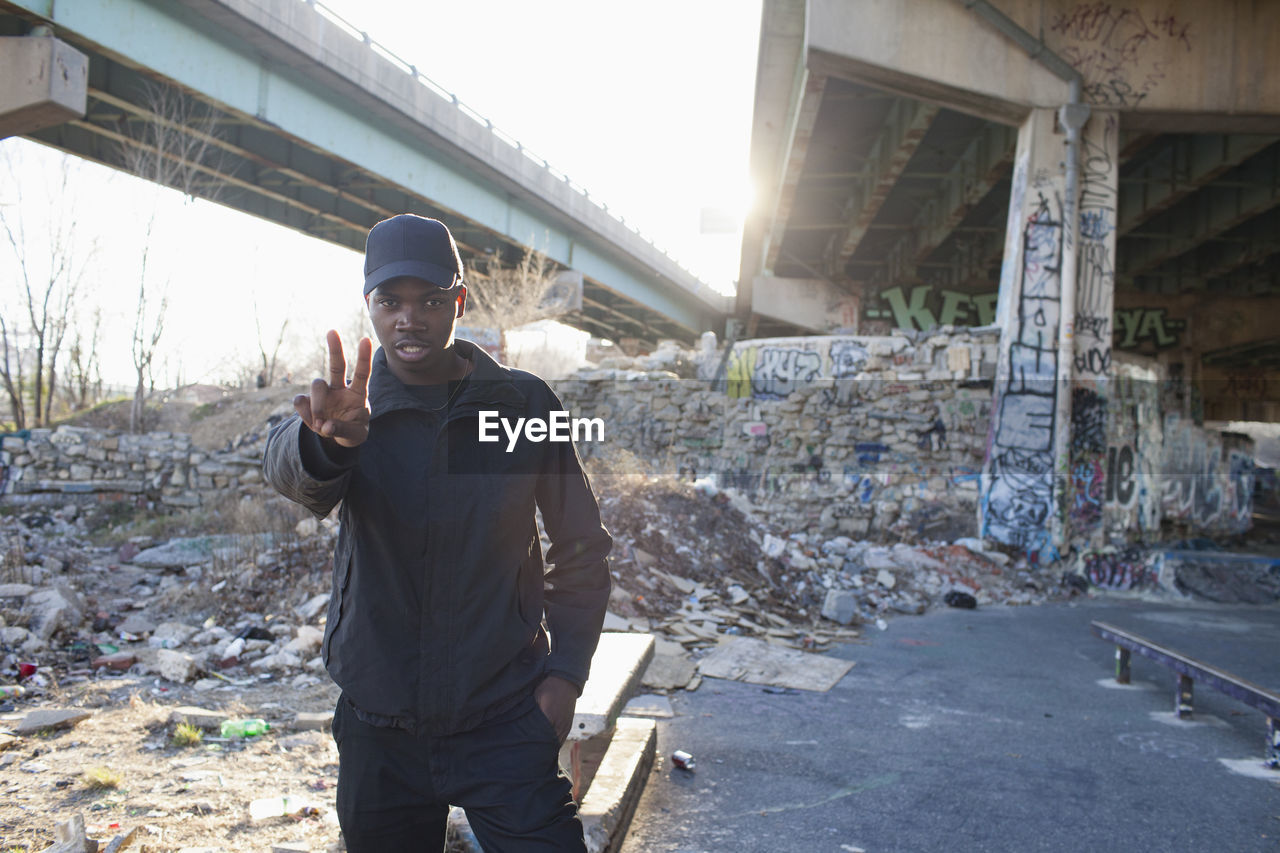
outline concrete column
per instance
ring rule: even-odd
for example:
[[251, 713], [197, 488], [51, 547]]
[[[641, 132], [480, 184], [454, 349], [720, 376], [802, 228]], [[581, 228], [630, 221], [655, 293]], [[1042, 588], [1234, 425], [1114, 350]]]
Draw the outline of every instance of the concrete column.
[[0, 37], [0, 138], [28, 133], [84, 116], [87, 104], [88, 57], [48, 34], [11, 37]]
[[[1083, 130], [1080, 171], [1079, 214], [1080, 218], [1074, 334], [1068, 488], [1063, 538], [1077, 548], [1089, 549], [1103, 546], [1105, 509], [1110, 502], [1118, 508], [1122, 497], [1135, 487], [1133, 471], [1121, 465], [1121, 447], [1110, 448], [1112, 352], [1119, 148], [1118, 116], [1113, 112], [1093, 112]], [[1122, 485], [1117, 478], [1129, 478]]]
[[1056, 423], [1059, 325], [1061, 314], [1061, 269], [1066, 237], [1063, 225], [1065, 137], [1056, 131], [1054, 110], [1035, 109], [1019, 130], [997, 312], [1002, 332], [995, 385], [992, 421], [979, 505], [981, 535], [1025, 550], [1033, 561], [1051, 561], [1058, 556], [1050, 532], [1055, 520], [1054, 479], [1055, 432], [1067, 426]]

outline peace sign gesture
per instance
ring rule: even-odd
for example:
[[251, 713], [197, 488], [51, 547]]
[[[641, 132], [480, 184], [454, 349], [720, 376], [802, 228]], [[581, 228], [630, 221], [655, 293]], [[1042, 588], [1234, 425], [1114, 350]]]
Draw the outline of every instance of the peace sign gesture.
[[341, 446], [356, 447], [367, 439], [370, 414], [367, 402], [367, 386], [370, 373], [372, 346], [371, 340], [366, 337], [359, 340], [353, 378], [349, 385], [346, 381], [346, 363], [339, 334], [334, 330], [328, 330], [326, 337], [329, 353], [329, 381], [317, 378], [311, 384], [310, 395], [300, 394], [293, 399], [294, 408], [308, 428], [322, 437], [331, 439]]

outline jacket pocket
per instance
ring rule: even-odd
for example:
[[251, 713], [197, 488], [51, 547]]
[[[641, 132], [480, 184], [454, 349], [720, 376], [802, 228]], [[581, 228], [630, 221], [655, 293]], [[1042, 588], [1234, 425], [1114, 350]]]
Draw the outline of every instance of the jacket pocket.
[[543, 565], [540, 544], [535, 537], [529, 545], [529, 549], [518, 570], [518, 606], [521, 619], [527, 625], [534, 628], [540, 627], [543, 617], [543, 600], [544, 584]]
[[344, 548], [340, 548], [335, 551], [332, 591], [327, 611], [326, 623], [321, 652], [323, 662], [327, 668], [330, 660], [331, 641], [337, 630], [342, 617], [343, 601], [349, 582], [354, 547], [349, 544]]

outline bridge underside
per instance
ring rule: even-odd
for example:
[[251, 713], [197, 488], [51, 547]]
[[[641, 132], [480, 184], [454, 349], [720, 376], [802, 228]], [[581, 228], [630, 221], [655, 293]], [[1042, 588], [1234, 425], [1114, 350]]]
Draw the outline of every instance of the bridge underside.
[[[985, 73], [978, 63], [993, 65], [1006, 77], [1031, 76], [1028, 89], [1059, 87], [1062, 104], [1066, 87], [1025, 58], [1013, 69], [982, 40], [1000, 37], [959, 3], [916, 0], [902, 16], [904, 44], [885, 48], [893, 62], [869, 54], [881, 44], [864, 48], [853, 28], [841, 34], [841, 3], [766, 2], [752, 159], [758, 182], [772, 188], [768, 209], [746, 241], [738, 309], [759, 336], [815, 331], [782, 314], [752, 310], [768, 300], [754, 290], [787, 287], [793, 279], [822, 280], [851, 301], [857, 332], [993, 323], [1006, 241], [1018, 127], [1035, 105], [960, 89]], [[1234, 114], [1140, 109], [1180, 83], [1139, 76], [1116, 87], [1084, 86], [1096, 114], [1115, 114], [1118, 177], [1114, 230], [1115, 349], [1157, 357], [1201, 383], [1205, 418], [1280, 420], [1280, 381], [1266, 381], [1280, 364], [1280, 326], [1264, 319], [1280, 316], [1280, 114], [1243, 111]], [[1190, 29], [1148, 26], [1148, 44], [1173, 41], [1177, 56], [1210, 40], [1209, 23], [1196, 19]], [[1075, 58], [1070, 4], [1055, 4], [1066, 11], [1044, 19], [1055, 48]], [[899, 21], [881, 20], [854, 2], [846, 14], [891, 43]], [[923, 75], [928, 52], [950, 55], [951, 80]], [[1093, 23], [1109, 26], [1116, 41], [1136, 26], [1131, 18]], [[922, 22], [943, 17], [946, 40], [931, 40]], [[1246, 398], [1231, 394], [1229, 376], [1252, 376]]]

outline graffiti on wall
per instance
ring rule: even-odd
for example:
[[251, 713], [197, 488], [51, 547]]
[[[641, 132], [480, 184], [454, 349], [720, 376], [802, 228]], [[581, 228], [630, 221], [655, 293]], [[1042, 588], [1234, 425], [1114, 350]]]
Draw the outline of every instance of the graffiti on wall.
[[1252, 513], [1255, 471], [1252, 453], [1241, 447], [1224, 447], [1224, 437], [1186, 421], [1178, 414], [1166, 414], [1165, 419], [1165, 447], [1161, 498], [1165, 517], [1184, 521], [1197, 530], [1237, 532], [1248, 528]]
[[900, 286], [881, 291], [870, 299], [864, 315], [869, 319], [890, 319], [895, 328], [927, 331], [940, 325], [985, 326], [994, 323], [998, 294], [994, 292], [984, 293], [969, 293], [945, 289], [929, 284], [921, 284], [908, 289]]
[[1171, 10], [1155, 11], [1151, 8], [1100, 2], [1088, 2], [1079, 4], [1051, 18], [1050, 29], [1061, 36], [1065, 44], [1059, 49], [1062, 57], [1080, 72], [1085, 81], [1084, 93], [1094, 105], [1125, 108], [1136, 107], [1144, 101], [1166, 76], [1165, 71], [1169, 61], [1192, 50], [1194, 30], [1190, 21], [1179, 17]]
[[1004, 357], [1009, 374], [999, 390], [998, 414], [990, 454], [990, 484], [984, 499], [984, 536], [1037, 553], [1046, 545], [1052, 506], [1053, 482], [1053, 440], [1056, 402], [1057, 346], [1060, 303], [1063, 234], [1060, 198], [1049, 199], [1040, 191], [1022, 230], [1022, 261], [1013, 335], [1009, 335]]
[[1115, 327], [1115, 346], [1124, 349], [1134, 349], [1149, 344], [1159, 351], [1180, 344], [1182, 332], [1186, 329], [1187, 322], [1184, 318], [1169, 318], [1167, 308], [1139, 307], [1138, 308], [1118, 309], [1114, 311]]
[[1112, 114], [1091, 121], [1083, 135], [1079, 214], [1079, 240], [1075, 333], [1075, 370], [1078, 376], [1087, 379], [1104, 377], [1111, 368], [1112, 335], [1110, 325], [1113, 318], [1114, 267], [1117, 175], [1113, 152], [1118, 144], [1117, 118]]
[[1137, 545], [1130, 545], [1123, 548], [1085, 552], [1081, 558], [1081, 569], [1091, 585], [1104, 589], [1125, 591], [1152, 587], [1157, 584], [1158, 578], [1154, 556]]
[[1071, 459], [1071, 484], [1073, 499], [1070, 514], [1074, 532], [1084, 532], [1101, 523], [1107, 480], [1104, 464], [1107, 438], [1107, 399], [1091, 389], [1077, 386], [1072, 390]]
[[[822, 378], [850, 381], [863, 370], [869, 356], [864, 342], [845, 338], [821, 338], [808, 342], [792, 339], [745, 342], [734, 347], [727, 366], [727, 391], [729, 397], [765, 400], [780, 400]], [[853, 391], [838, 383], [831, 390]], [[846, 393], [843, 403], [850, 402]], [[837, 400], [834, 394], [829, 396], [832, 401]]]

